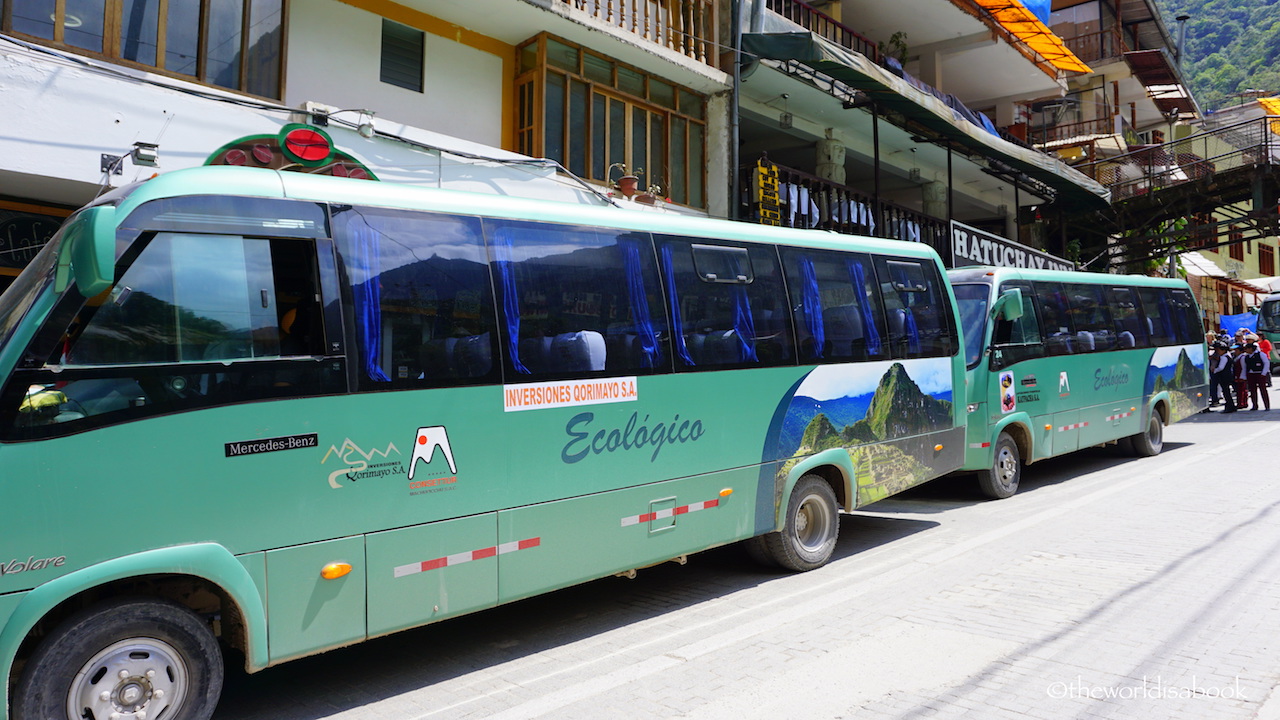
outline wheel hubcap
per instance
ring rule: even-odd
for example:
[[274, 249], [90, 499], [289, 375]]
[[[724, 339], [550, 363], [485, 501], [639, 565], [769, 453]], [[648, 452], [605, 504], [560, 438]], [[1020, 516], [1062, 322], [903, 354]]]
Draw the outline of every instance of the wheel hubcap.
[[134, 638], [115, 643], [94, 655], [79, 671], [72, 683], [67, 701], [68, 718], [92, 717], [101, 720], [144, 720], [156, 718], [169, 709], [174, 715], [186, 695], [188, 684], [188, 672], [178, 652], [169, 644], [153, 638]]
[[829, 530], [832, 519], [826, 505], [818, 498], [810, 496], [803, 501], [797, 511], [794, 524], [795, 530], [795, 536], [799, 544], [809, 552], [820, 550], [830, 534]]
[[1006, 447], [1002, 447], [999, 452], [996, 465], [998, 479], [1003, 486], [1008, 487], [1012, 482], [1015, 476], [1017, 462], [1014, 457], [1012, 452]]

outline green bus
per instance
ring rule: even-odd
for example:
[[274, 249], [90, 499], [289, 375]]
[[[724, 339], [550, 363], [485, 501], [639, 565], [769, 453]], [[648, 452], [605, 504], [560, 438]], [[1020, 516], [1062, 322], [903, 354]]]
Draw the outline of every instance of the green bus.
[[1258, 335], [1266, 339], [1272, 343], [1271, 359], [1273, 375], [1277, 372], [1276, 364], [1280, 358], [1280, 293], [1273, 293], [1266, 296], [1258, 308], [1257, 326], [1256, 330]]
[[967, 432], [964, 471], [976, 472], [984, 494], [999, 499], [1016, 493], [1023, 465], [1091, 446], [1114, 444], [1136, 456], [1152, 456], [1162, 451], [1163, 427], [1207, 408], [1206, 348], [1199, 309], [1185, 281], [1126, 275], [987, 267], [964, 267], [947, 272], [960, 308], [967, 366]]
[[300, 657], [739, 541], [755, 554], [794, 571], [820, 567], [832, 555], [841, 510], [851, 510], [961, 467], [964, 461], [964, 366], [955, 300], [936, 252], [923, 245], [604, 207], [579, 206], [247, 168], [210, 167], [173, 172], [108, 194], [74, 214], [0, 300], [0, 508], [0, 673], [7, 681], [7, 711], [13, 718], [206, 718], [217, 704], [226, 647], [241, 651], [248, 672]]

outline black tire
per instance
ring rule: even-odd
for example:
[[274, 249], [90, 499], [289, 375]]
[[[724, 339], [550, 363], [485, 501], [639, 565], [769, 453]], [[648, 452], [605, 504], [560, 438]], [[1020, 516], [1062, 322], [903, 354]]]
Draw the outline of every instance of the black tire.
[[1163, 446], [1163, 423], [1160, 414], [1153, 412], [1149, 420], [1147, 431], [1133, 435], [1128, 438], [1134, 455], [1138, 457], [1151, 457], [1161, 453]]
[[1016, 493], [1019, 485], [1022, 466], [1020, 455], [1017, 445], [1009, 435], [1001, 432], [994, 447], [994, 459], [991, 469], [979, 471], [977, 475], [981, 491], [988, 497], [994, 499], [1002, 499], [1010, 497]]
[[84, 716], [104, 720], [116, 713], [131, 718], [141, 709], [150, 719], [159, 716], [167, 720], [208, 720], [215, 708], [225, 675], [219, 645], [208, 627], [191, 611], [174, 603], [138, 598], [122, 598], [100, 604], [69, 617], [41, 642], [25, 666], [11, 704], [13, 720], [78, 720]]
[[824, 479], [815, 475], [805, 475], [798, 481], [789, 498], [783, 531], [762, 535], [759, 541], [768, 557], [779, 566], [792, 571], [807, 571], [820, 567], [828, 562], [834, 551], [839, 529], [839, 509], [833, 489]]

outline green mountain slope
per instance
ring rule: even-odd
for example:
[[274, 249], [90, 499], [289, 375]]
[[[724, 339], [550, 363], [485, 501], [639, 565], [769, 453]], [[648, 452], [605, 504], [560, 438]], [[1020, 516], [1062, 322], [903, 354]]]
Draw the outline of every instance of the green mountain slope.
[[1171, 33], [1177, 35], [1177, 16], [1184, 13], [1191, 16], [1187, 26], [1187, 44], [1183, 70], [1193, 92], [1204, 111], [1220, 109], [1240, 102], [1236, 94], [1252, 88], [1274, 95], [1280, 95], [1280, 3], [1275, 0], [1156, 0]]

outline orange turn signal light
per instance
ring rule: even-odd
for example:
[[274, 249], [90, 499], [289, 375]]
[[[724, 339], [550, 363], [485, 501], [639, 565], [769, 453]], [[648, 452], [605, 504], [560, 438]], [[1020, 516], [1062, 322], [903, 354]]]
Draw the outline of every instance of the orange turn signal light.
[[321, 571], [321, 578], [328, 580], [332, 580], [340, 578], [350, 573], [352, 569], [352, 564], [344, 562], [334, 562], [324, 566]]
[[935, 452], [939, 452], [942, 451], [944, 446], [941, 444], [937, 444], [934, 448]]
[[734, 493], [733, 488], [724, 488], [719, 492], [719, 496], [727, 498]]
[[1047, 423], [1044, 427], [1045, 430], [1047, 431], [1052, 429], [1052, 425], [1048, 424]]

